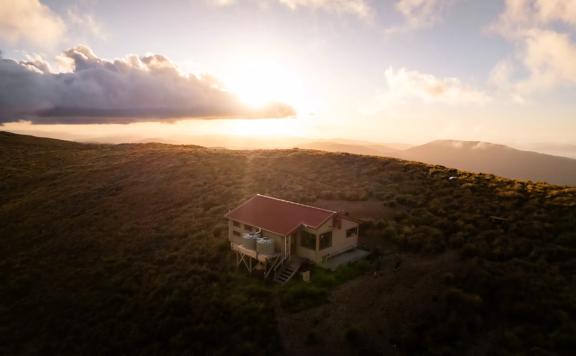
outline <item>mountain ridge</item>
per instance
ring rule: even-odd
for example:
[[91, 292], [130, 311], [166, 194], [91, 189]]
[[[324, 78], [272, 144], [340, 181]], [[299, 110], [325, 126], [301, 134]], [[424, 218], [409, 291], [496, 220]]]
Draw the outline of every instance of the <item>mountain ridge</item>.
[[399, 153], [398, 157], [433, 164], [437, 164], [468, 171], [488, 173], [513, 179], [519, 179], [548, 182], [553, 184], [566, 185], [576, 185], [576, 159], [551, 155], [537, 152], [516, 149], [509, 146], [479, 141], [437, 140], [426, 144], [410, 148]]
[[397, 158], [449, 167], [472, 172], [492, 174], [512, 179], [517, 179], [547, 182], [553, 184], [576, 186], [576, 159], [532, 151], [518, 149], [507, 145], [491, 143], [482, 141], [471, 141], [448, 139], [434, 141], [400, 150], [387, 147], [385, 143], [379, 147], [372, 145], [346, 144], [330, 141], [320, 141], [299, 145], [300, 148], [315, 149], [330, 152], [341, 152]]

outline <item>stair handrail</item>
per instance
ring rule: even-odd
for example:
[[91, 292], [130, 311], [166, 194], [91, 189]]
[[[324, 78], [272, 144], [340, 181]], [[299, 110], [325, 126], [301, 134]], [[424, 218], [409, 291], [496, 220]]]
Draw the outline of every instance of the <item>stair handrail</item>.
[[284, 265], [284, 262], [288, 259], [284, 256], [283, 256], [278, 259], [278, 260], [272, 268], [272, 269], [274, 272], [274, 280], [276, 277], [278, 272], [278, 268], [283, 265]]

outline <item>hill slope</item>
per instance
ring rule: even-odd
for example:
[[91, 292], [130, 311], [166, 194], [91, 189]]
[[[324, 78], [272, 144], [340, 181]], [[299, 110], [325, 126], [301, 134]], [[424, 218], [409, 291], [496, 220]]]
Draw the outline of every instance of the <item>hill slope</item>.
[[576, 159], [520, 150], [503, 145], [474, 141], [438, 140], [426, 144], [405, 149], [396, 149], [381, 145], [376, 145], [353, 143], [327, 142], [315, 142], [300, 144], [300, 148], [315, 149], [330, 152], [342, 152], [357, 154], [399, 158], [431, 164], [435, 164], [472, 172], [492, 174], [512, 179], [517, 179], [547, 182], [553, 184], [576, 186]]
[[509, 178], [548, 182], [553, 184], [576, 185], [576, 160], [568, 158], [549, 155], [533, 152], [518, 150], [502, 145], [473, 141], [440, 140], [442, 141], [434, 141], [424, 145], [413, 147], [401, 152], [399, 157], [431, 164], [438, 164], [467, 171], [489, 173]]
[[[300, 150], [236, 151], [156, 144], [88, 145], [0, 133], [0, 355], [33, 354], [278, 354], [295, 352], [289, 337], [293, 335], [305, 350], [326, 353], [328, 343], [347, 345], [338, 351], [343, 354], [369, 353], [391, 348], [402, 354], [570, 353], [576, 346], [576, 289], [573, 278], [576, 272], [576, 189], [514, 181], [394, 159]], [[376, 283], [367, 275], [334, 291], [320, 316], [340, 315], [346, 309], [353, 315], [367, 315], [367, 306], [383, 317], [361, 324], [329, 329], [311, 320], [297, 326], [307, 336], [322, 330], [323, 342], [314, 344], [291, 333], [284, 309], [275, 302], [283, 290], [236, 270], [225, 236], [226, 226], [222, 217], [229, 209], [256, 192], [300, 202], [328, 201], [379, 204], [386, 208], [361, 228], [361, 244], [377, 253], [399, 253], [406, 256], [406, 278], [386, 267], [384, 279]], [[371, 304], [347, 302], [350, 289], [370, 291]], [[309, 299], [316, 290], [305, 286], [299, 298]], [[393, 288], [393, 298], [382, 298]], [[452, 263], [445, 263], [447, 253]]]

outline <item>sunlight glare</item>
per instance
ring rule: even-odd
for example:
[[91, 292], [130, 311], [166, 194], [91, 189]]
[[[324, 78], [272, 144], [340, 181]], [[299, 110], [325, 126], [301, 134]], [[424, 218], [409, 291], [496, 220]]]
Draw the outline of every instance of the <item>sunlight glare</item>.
[[244, 58], [235, 58], [230, 64], [229, 68], [221, 75], [226, 87], [237, 95], [246, 104], [256, 108], [261, 107], [272, 102], [281, 102], [292, 106], [298, 111], [304, 109], [305, 103], [303, 99], [303, 86], [299, 77], [290, 66], [285, 65], [277, 60], [263, 57], [248, 57]]
[[284, 136], [299, 136], [305, 134], [304, 129], [300, 121], [296, 119], [250, 119], [246, 120], [230, 120], [226, 122], [224, 130], [233, 135], [242, 136], [257, 136], [266, 137], [275, 136], [279, 137]]

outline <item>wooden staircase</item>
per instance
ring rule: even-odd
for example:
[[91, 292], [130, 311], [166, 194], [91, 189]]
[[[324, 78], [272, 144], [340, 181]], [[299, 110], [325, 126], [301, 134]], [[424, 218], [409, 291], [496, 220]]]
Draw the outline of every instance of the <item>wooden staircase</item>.
[[274, 277], [274, 281], [278, 283], [283, 284], [287, 283], [299, 270], [303, 262], [302, 258], [297, 257], [293, 256], [275, 273]]

